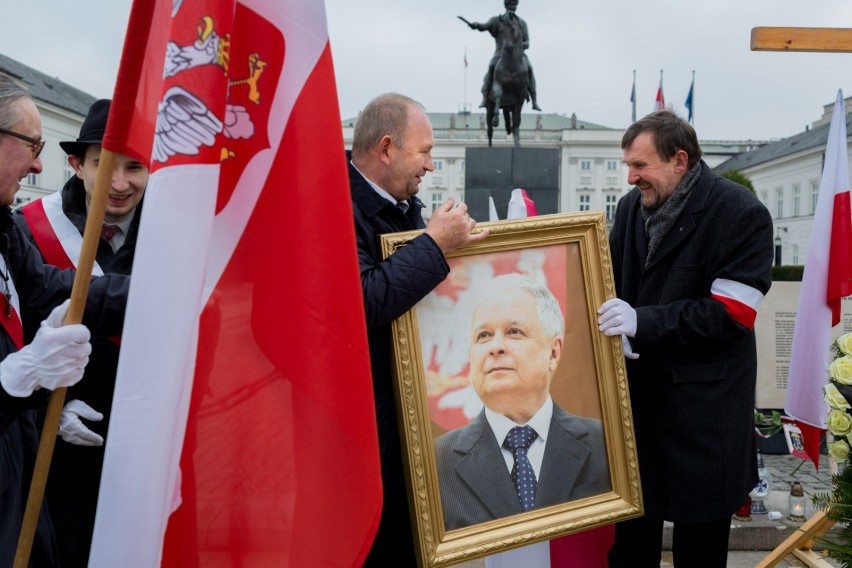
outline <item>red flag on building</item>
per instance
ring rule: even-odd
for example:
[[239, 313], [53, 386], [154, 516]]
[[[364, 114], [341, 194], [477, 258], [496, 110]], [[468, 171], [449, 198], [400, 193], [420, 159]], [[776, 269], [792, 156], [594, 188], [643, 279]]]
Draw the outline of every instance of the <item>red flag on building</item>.
[[137, 248], [91, 556], [92, 566], [360, 566], [375, 534], [381, 507], [381, 484], [367, 340], [338, 105], [323, 0], [135, 0], [104, 147], [145, 160], [151, 170]]
[[658, 111], [665, 110], [666, 106], [665, 103], [665, 99], [663, 89], [663, 73], [661, 69], [661, 75], [659, 84], [658, 89], [655, 100], [654, 111]]
[[819, 466], [819, 434], [826, 429], [827, 408], [823, 396], [823, 387], [828, 381], [829, 346], [832, 340], [832, 327], [840, 322], [840, 299], [852, 293], [852, 215], [850, 211], [850, 197], [846, 124], [847, 120], [842, 91], [839, 89], [830, 126], [819, 193], [811, 231], [793, 338], [785, 407], [786, 414], [796, 419], [802, 431], [806, 454]]

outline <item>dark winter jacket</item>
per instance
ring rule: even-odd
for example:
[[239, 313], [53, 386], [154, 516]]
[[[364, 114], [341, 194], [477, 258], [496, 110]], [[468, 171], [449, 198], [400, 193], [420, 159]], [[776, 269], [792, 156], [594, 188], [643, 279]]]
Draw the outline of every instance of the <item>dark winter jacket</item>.
[[[38, 391], [28, 398], [14, 398], [0, 388], [0, 566], [12, 566], [38, 444], [36, 410], [43, 410], [48, 393]], [[43, 263], [40, 255], [13, 221], [11, 211], [5, 207], [0, 210], [0, 251], [3, 255], [20, 298], [20, 315], [24, 330], [25, 344], [31, 341], [40, 324], [49, 314], [52, 309], [69, 297], [75, 274], [70, 270], [61, 271]], [[82, 320], [94, 333], [119, 334], [122, 327], [129, 280], [122, 276], [107, 276], [93, 280]], [[57, 562], [52, 523], [43, 505], [30, 562], [35, 566], [55, 566]], [[0, 360], [18, 349], [3, 328], [0, 332]]]
[[[384, 508], [374, 551], [396, 540], [400, 550], [413, 550], [404, 479], [400, 441], [396, 417], [392, 381], [391, 322], [409, 310], [439, 284], [450, 272], [442, 252], [432, 238], [424, 233], [383, 261], [378, 236], [382, 234], [426, 228], [421, 215], [422, 202], [414, 196], [409, 199], [409, 207], [406, 213], [378, 194], [350, 163], [349, 174], [364, 304], [366, 315], [379, 439], [384, 495]], [[377, 555], [372, 555], [368, 562], [381, 560]]]
[[[56, 529], [60, 556], [63, 566], [86, 566], [92, 537], [105, 446], [77, 446], [59, 438], [56, 443], [46, 490], [47, 501]], [[93, 351], [83, 379], [76, 385], [68, 389], [66, 400], [81, 400], [105, 416], [102, 421], [85, 421], [87, 428], [106, 438], [111, 412], [119, 353], [119, 338], [93, 335], [91, 342]], [[130, 274], [134, 257], [142, 205], [141, 201], [137, 207], [124, 242], [116, 252], [104, 239], [99, 242], [95, 260], [105, 274]], [[83, 181], [72, 175], [61, 191], [62, 211], [82, 236], [87, 218], [86, 196]], [[33, 245], [38, 248], [21, 209], [14, 214], [15, 221]]]

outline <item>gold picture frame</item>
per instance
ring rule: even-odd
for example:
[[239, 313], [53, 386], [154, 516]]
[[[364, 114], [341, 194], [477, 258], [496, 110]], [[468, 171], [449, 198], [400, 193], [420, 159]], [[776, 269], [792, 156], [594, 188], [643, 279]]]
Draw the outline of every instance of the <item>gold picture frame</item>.
[[[443, 284], [392, 324], [396, 398], [415, 539], [420, 565], [428, 568], [444, 566], [636, 517], [644, 512], [621, 338], [608, 337], [597, 331], [597, 308], [615, 294], [605, 220], [602, 212], [584, 212], [478, 224], [478, 229], [488, 229], [489, 237], [445, 256], [452, 270]], [[553, 402], [574, 415], [599, 419], [602, 423], [611, 490], [563, 503], [449, 530], [445, 528], [434, 440], [443, 433], [468, 423], [479, 399], [464, 382], [465, 341], [470, 342], [469, 325], [459, 324], [472, 310], [463, 306], [476, 296], [476, 283], [506, 272], [518, 272], [534, 280], [544, 281], [564, 309], [565, 327], [563, 354], [549, 388]], [[405, 245], [422, 231], [381, 235], [381, 243], [384, 259]]]

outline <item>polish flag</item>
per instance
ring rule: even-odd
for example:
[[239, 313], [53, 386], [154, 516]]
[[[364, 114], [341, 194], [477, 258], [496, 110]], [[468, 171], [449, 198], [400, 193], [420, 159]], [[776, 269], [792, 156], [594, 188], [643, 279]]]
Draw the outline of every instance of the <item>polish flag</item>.
[[833, 337], [832, 327], [839, 323], [841, 298], [852, 293], [852, 214], [850, 210], [850, 196], [846, 123], [847, 119], [842, 91], [838, 90], [836, 102], [830, 126], [819, 193], [811, 231], [793, 338], [785, 407], [786, 413], [797, 421], [803, 435], [805, 451], [818, 468], [820, 433], [826, 430], [827, 409], [822, 390], [828, 379], [829, 347]]
[[[486, 568], [514, 568], [521, 566], [528, 568], [607, 568], [607, 554], [614, 540], [614, 525], [607, 525], [547, 541], [537, 543], [486, 557]], [[535, 205], [524, 189], [518, 188], [513, 190], [509, 203], [507, 219], [519, 219], [537, 216]]]
[[517, 188], [512, 191], [508, 206], [507, 219], [518, 219], [537, 216], [537, 211], [533, 201], [528, 195], [525, 189]]
[[135, 0], [103, 147], [141, 159], [151, 167], [135, 260], [90, 561], [92, 566], [176, 567], [289, 566], [356, 566], [362, 564], [376, 531], [381, 508], [381, 486], [368, 351], [342, 135], [323, 0]]
[[665, 110], [666, 106], [665, 101], [663, 90], [662, 76], [661, 76], [659, 85], [655, 100], [654, 111], [658, 111]]

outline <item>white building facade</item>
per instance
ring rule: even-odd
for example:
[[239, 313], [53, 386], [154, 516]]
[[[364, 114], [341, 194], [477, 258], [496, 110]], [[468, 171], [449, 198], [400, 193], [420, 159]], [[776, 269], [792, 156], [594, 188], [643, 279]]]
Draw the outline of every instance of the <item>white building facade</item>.
[[[606, 127], [558, 114], [531, 114], [522, 115], [521, 132], [521, 146], [529, 148], [558, 148], [560, 157], [559, 188], [559, 213], [596, 210], [604, 211], [608, 222], [613, 221], [617, 202], [631, 187], [627, 181], [628, 171], [622, 160], [621, 140], [626, 130]], [[427, 113], [433, 126], [435, 143], [432, 153], [435, 171], [426, 175], [422, 181], [419, 196], [426, 206], [425, 218], [449, 197], [464, 201], [465, 167], [465, 148], [470, 147], [484, 147], [488, 145], [485, 113]], [[712, 167], [738, 154], [759, 146], [761, 142], [745, 141], [705, 141], [701, 143], [705, 161]], [[507, 147], [513, 144], [512, 138], [506, 136], [502, 125], [494, 131], [493, 146]], [[355, 117], [342, 121], [345, 146], [351, 148]]]

